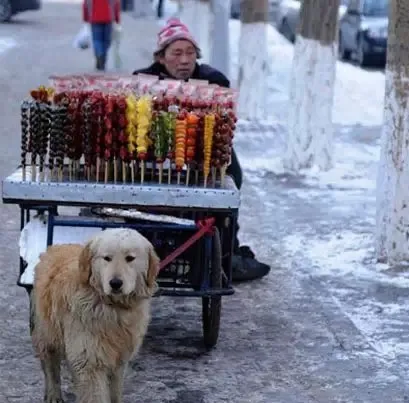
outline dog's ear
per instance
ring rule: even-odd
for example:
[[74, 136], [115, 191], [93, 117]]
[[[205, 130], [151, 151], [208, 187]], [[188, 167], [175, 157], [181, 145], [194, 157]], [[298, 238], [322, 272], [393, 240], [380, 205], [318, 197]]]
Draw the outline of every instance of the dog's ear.
[[82, 284], [88, 284], [92, 273], [91, 272], [91, 264], [92, 258], [91, 245], [91, 241], [89, 241], [84, 247], [80, 254], [79, 258], [79, 262], [80, 280]]
[[149, 289], [154, 289], [156, 286], [156, 279], [159, 272], [159, 268], [160, 260], [155, 251], [153, 246], [152, 245], [149, 251], [149, 265], [148, 269], [146, 282]]
[[150, 245], [148, 253], [148, 268], [146, 273], [144, 273], [140, 279], [136, 284], [135, 295], [140, 298], [147, 298], [152, 297], [155, 293], [158, 287], [157, 286], [156, 279], [159, 269], [159, 259], [152, 245]]

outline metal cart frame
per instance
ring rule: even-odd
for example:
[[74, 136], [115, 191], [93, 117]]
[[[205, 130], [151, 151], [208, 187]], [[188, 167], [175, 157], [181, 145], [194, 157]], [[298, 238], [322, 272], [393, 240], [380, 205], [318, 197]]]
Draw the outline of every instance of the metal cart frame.
[[[233, 295], [231, 264], [236, 222], [240, 203], [240, 194], [231, 178], [227, 176], [224, 188], [209, 188], [151, 184], [126, 184], [79, 182], [40, 182], [23, 180], [22, 170], [19, 169], [3, 181], [3, 204], [17, 204], [20, 208], [20, 230], [29, 222], [33, 212], [47, 214], [47, 246], [53, 244], [54, 229], [59, 226], [68, 227], [97, 227], [102, 229], [120, 227], [129, 227], [138, 230], [152, 242], [161, 260], [161, 270], [158, 277], [159, 295], [202, 298], [202, 322], [204, 343], [206, 347], [210, 348], [217, 344], [219, 333], [222, 296]], [[151, 214], [171, 216], [190, 220], [191, 224], [153, 221], [101, 216], [99, 209], [108, 207], [119, 209], [134, 209]], [[58, 209], [63, 206], [80, 207], [91, 207], [95, 213], [91, 216], [61, 216]], [[17, 284], [25, 288], [30, 293], [32, 286], [19, 282], [27, 264], [20, 256], [20, 275]]]

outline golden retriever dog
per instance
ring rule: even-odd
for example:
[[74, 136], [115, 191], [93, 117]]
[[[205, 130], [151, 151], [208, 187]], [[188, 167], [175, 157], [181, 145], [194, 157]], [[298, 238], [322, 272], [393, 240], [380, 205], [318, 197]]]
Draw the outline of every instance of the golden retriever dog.
[[136, 230], [121, 228], [103, 230], [84, 246], [72, 244], [51, 246], [40, 257], [40, 261], [36, 266], [34, 286], [31, 297], [32, 311], [32, 340], [35, 351], [40, 359], [45, 379], [45, 392], [44, 403], [63, 403], [61, 389], [60, 370], [61, 360], [65, 359], [71, 371], [78, 403], [118, 403], [122, 401], [123, 378], [128, 361], [137, 353], [145, 336], [150, 319], [150, 306], [151, 298], [157, 289], [156, 278], [159, 267], [159, 260], [151, 243]]

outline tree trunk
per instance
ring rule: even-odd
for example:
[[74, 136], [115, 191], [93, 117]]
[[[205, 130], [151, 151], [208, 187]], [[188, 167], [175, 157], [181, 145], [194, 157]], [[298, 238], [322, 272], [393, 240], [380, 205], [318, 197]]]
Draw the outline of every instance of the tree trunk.
[[201, 62], [209, 64], [211, 51], [211, 41], [210, 43], [212, 28], [212, 23], [213, 23], [210, 0], [183, 0], [181, 4], [180, 20], [185, 24], [186, 24], [196, 40], [198, 42], [202, 52], [202, 57]]
[[230, 44], [229, 25], [231, 4], [231, 0], [212, 0], [212, 12], [213, 20], [211, 36], [212, 40], [211, 47], [211, 53], [210, 64], [215, 68], [219, 70], [228, 77], [230, 77]]
[[387, 56], [384, 121], [382, 137], [382, 148], [378, 174], [377, 193], [377, 222], [376, 251], [378, 255], [378, 260], [387, 261], [391, 266], [409, 263], [409, 143], [409, 47], [407, 38], [409, 34], [409, 6], [406, 0], [392, 0], [390, 4], [390, 13]]
[[339, 6], [339, 0], [303, 0], [301, 8], [300, 22], [295, 45], [291, 79], [289, 119], [287, 142], [287, 149], [284, 159], [284, 164], [287, 169], [297, 172], [301, 169], [316, 166], [320, 169], [327, 170], [332, 167], [333, 135], [332, 114], [337, 53], [337, 33]]
[[240, 119], [261, 120], [266, 118], [267, 114], [267, 78], [270, 61], [267, 43], [267, 26], [269, 22], [268, 7], [268, 0], [241, 0], [241, 31], [239, 45], [239, 70], [238, 83], [239, 93], [238, 112]]

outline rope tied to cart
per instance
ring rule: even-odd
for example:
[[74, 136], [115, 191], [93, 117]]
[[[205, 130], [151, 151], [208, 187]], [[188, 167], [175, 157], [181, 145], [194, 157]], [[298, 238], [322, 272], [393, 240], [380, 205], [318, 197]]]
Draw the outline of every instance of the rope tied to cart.
[[159, 271], [163, 269], [183, 253], [202, 237], [206, 235], [213, 235], [215, 228], [214, 224], [215, 224], [215, 217], [211, 217], [203, 220], [196, 221], [196, 225], [199, 230], [194, 234], [185, 242], [176, 249], [173, 252], [160, 262]]

